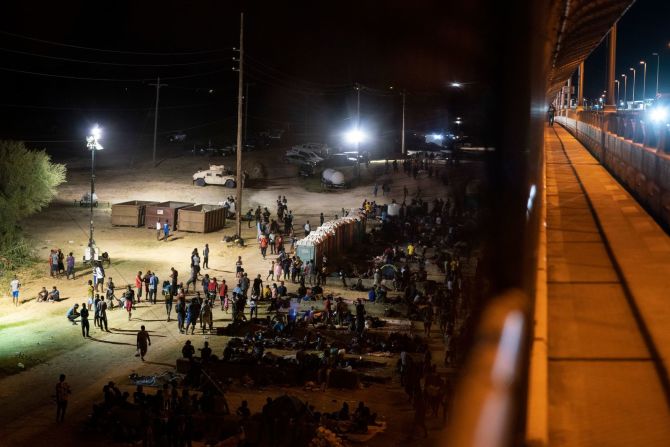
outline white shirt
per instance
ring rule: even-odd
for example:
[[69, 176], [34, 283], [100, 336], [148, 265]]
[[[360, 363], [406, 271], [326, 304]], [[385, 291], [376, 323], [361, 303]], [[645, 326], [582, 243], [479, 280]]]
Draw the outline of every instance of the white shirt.
[[104, 278], [104, 275], [101, 268], [100, 267], [96, 267], [95, 270], [95, 274], [97, 278]]
[[310, 231], [310, 225], [306, 223], [304, 226], [304, 230], [306, 231]]
[[160, 230], [158, 231], [162, 230], [162, 226], [159, 220], [158, 222], [157, 220], [156, 225], [156, 230]]
[[18, 291], [20, 286], [20, 281], [19, 283], [18, 279], [15, 279], [10, 282], [10, 284], [12, 292], [16, 292]]

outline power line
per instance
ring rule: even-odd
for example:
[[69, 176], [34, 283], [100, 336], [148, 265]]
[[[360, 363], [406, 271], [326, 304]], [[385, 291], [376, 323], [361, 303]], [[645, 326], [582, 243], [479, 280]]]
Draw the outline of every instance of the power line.
[[47, 44], [57, 46], [100, 52], [120, 54], [145, 55], [160, 56], [186, 56], [212, 53], [230, 51], [230, 48], [225, 48], [205, 50], [181, 52], [142, 52], [122, 50], [117, 50], [96, 48], [76, 45], [53, 41], [42, 39], [1, 30], [0, 29], [0, 34], [8, 35], [13, 37]]
[[350, 88], [352, 84], [350, 82], [333, 84], [329, 83], [325, 83], [310, 81], [296, 76], [283, 71], [265, 63], [260, 60], [250, 56], [247, 56], [252, 63], [265, 68], [269, 70], [277, 73], [283, 75], [291, 80], [297, 81], [306, 84], [312, 84], [316, 87], [313, 88], [323, 88], [321, 87], [330, 88]]
[[[17, 108], [41, 110], [71, 110], [75, 111], [79, 110], [94, 111], [116, 112], [137, 111], [145, 111], [154, 110], [154, 107], [134, 108], [113, 108], [81, 107], [70, 106], [68, 107], [59, 106], [37, 105], [7, 104], [0, 104], [0, 108], [6, 107], [7, 108]], [[193, 104], [174, 106], [162, 106], [161, 110], [175, 109], [192, 108], [215, 106], [215, 104], [206, 104]]]
[[[110, 78], [103, 78], [87, 77], [66, 75], [62, 75], [24, 70], [16, 69], [5, 67], [0, 67], [0, 70], [30, 75], [66, 79], [90, 81], [111, 82], [148, 82], [154, 80], [151, 78], [136, 78], [132, 79]], [[182, 79], [205, 76], [223, 71], [227, 71], [227, 69], [218, 69], [206, 72], [187, 75], [166, 77], [162, 79], [167, 80]]]
[[136, 64], [126, 63], [110, 62], [94, 61], [82, 59], [71, 58], [56, 56], [52, 56], [19, 50], [0, 47], [0, 51], [1, 51], [30, 56], [55, 60], [87, 64], [135, 67], [162, 67], [185, 66], [199, 65], [211, 63], [223, 63], [224, 59], [216, 59], [181, 63], [159, 64]]

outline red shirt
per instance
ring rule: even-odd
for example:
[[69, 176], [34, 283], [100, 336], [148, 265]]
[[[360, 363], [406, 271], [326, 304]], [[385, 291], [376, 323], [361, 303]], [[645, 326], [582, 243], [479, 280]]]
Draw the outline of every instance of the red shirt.
[[227, 294], [227, 290], [228, 290], [227, 284], [223, 283], [222, 282], [219, 286], [219, 294], [220, 296], [224, 296]]
[[212, 281], [211, 280], [208, 284], [208, 291], [212, 292], [216, 292], [218, 284], [216, 282]]
[[135, 287], [137, 288], [141, 288], [142, 286], [142, 278], [140, 276], [136, 276], [135, 281]]

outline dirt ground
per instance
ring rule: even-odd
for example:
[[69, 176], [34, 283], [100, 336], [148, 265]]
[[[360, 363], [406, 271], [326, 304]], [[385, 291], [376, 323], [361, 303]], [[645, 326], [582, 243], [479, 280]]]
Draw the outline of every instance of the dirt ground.
[[[108, 440], [83, 437], [80, 426], [89, 413], [93, 402], [101, 398], [102, 386], [111, 379], [130, 392], [129, 374], [133, 372], [143, 375], [158, 373], [171, 369], [185, 339], [191, 339], [197, 349], [208, 339], [214, 352], [220, 355], [228, 338], [199, 334], [186, 336], [178, 333], [176, 322], [167, 323], [163, 304], [149, 305], [142, 301], [130, 322], [123, 310], [109, 311], [110, 334], [91, 327], [91, 339], [82, 338], [80, 328], [67, 322], [64, 313], [76, 302], [85, 302], [86, 284], [91, 272], [77, 265], [77, 279], [53, 279], [48, 276], [47, 254], [50, 248], [61, 248], [65, 253], [73, 251], [78, 262], [88, 241], [88, 210], [71, 205], [89, 188], [90, 174], [84, 164], [70, 163], [67, 182], [60, 187], [58, 197], [47, 209], [24, 222], [23, 226], [44, 263], [20, 274], [22, 305], [14, 307], [8, 294], [3, 292], [0, 302], [0, 408], [0, 437], [2, 445], [110, 445]], [[186, 201], [197, 203], [217, 203], [235, 191], [213, 186], [202, 188], [191, 185], [190, 176], [197, 168], [207, 167], [208, 159], [189, 156], [167, 159], [156, 169], [140, 164], [131, 169], [103, 162], [97, 173], [96, 190], [102, 206], [94, 211], [96, 244], [111, 255], [112, 265], [106, 271], [118, 288], [133, 281], [136, 271], [156, 271], [161, 280], [166, 278], [172, 265], [186, 278], [191, 250], [209, 244], [211, 249], [209, 274], [232, 283], [236, 257], [241, 255], [249, 276], [266, 273], [271, 259], [263, 260], [255, 243], [243, 248], [228, 247], [221, 237], [233, 233], [231, 222], [223, 231], [207, 234], [177, 232], [168, 242], [156, 242], [155, 231], [143, 228], [111, 227], [111, 208], [105, 204], [131, 200]], [[285, 195], [296, 218], [293, 224], [300, 229], [307, 219], [315, 226], [321, 211], [330, 219], [342, 210], [359, 207], [364, 198], [372, 199], [372, 184], [383, 177], [392, 180], [391, 197], [401, 201], [403, 184], [414, 194], [418, 184], [426, 197], [444, 196], [445, 188], [434, 178], [420, 178], [417, 182], [402, 173], [383, 176], [383, 162], [373, 164], [362, 172], [362, 185], [342, 192], [306, 192], [295, 167], [281, 164], [270, 155], [259, 152], [251, 155], [250, 160], [262, 158], [270, 168], [268, 180], [244, 190], [243, 209], [265, 205], [274, 213], [277, 195]], [[243, 398], [249, 400], [252, 410], [258, 410], [266, 396], [287, 393], [303, 397], [320, 409], [335, 411], [345, 399], [353, 403], [362, 399], [389, 422], [387, 431], [366, 445], [401, 445], [413, 413], [395, 377], [390, 385], [375, 384], [358, 392], [330, 390], [323, 393], [298, 389], [232, 390], [227, 398], [235, 408]], [[59, 373], [66, 373], [73, 391], [66, 422], [60, 426], [54, 424], [53, 390]], [[153, 342], [145, 363], [134, 357], [135, 335], [140, 325], [146, 325]], [[34, 298], [42, 285], [49, 289], [56, 284], [64, 299], [58, 303], [37, 303]], [[363, 295], [344, 291], [339, 284], [328, 284], [325, 290], [351, 298]], [[215, 326], [225, 325], [230, 317], [215, 309]], [[437, 421], [429, 420], [430, 441], [440, 434]], [[256, 231], [243, 226], [243, 237], [252, 242]], [[367, 305], [369, 313], [380, 314], [383, 306]], [[441, 350], [436, 333], [430, 345], [437, 351]], [[391, 202], [379, 193], [378, 202]], [[225, 164], [232, 164], [232, 160], [224, 159]]]

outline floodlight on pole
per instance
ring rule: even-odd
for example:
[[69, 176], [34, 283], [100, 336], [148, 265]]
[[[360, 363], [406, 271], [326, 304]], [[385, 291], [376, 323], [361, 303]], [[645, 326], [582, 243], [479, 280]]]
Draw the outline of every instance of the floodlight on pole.
[[366, 140], [368, 136], [364, 132], [357, 128], [355, 128], [348, 131], [344, 134], [344, 139], [346, 143], [354, 145], [358, 145]]
[[463, 87], [463, 83], [459, 82], [452, 82], [451, 81], [450, 86], [455, 88], [459, 88]]
[[[628, 69], [633, 72], [633, 91], [632, 98], [633, 104], [635, 101], [635, 97], [636, 79], [636, 72], [635, 68], [632, 68], [632, 67]], [[634, 108], [634, 105], [633, 106]]]
[[89, 235], [88, 254], [92, 267], [95, 260], [95, 243], [93, 235], [94, 233], [93, 212], [93, 208], [95, 201], [95, 153], [103, 148], [99, 141], [102, 136], [102, 129], [96, 124], [91, 130], [89, 135], [86, 137], [87, 147], [91, 152], [91, 189], [89, 199], [90, 216]]

